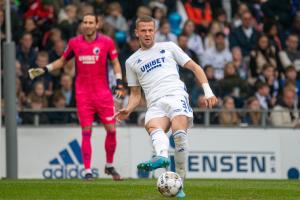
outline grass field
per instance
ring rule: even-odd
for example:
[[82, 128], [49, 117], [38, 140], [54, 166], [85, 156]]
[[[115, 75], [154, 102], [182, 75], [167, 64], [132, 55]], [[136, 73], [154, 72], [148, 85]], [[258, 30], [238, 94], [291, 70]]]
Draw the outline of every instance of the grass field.
[[[0, 180], [0, 199], [13, 200], [33, 200], [37, 199], [42, 200], [54, 199], [87, 200], [132, 200], [136, 199], [143, 200], [169, 199], [171, 198], [162, 197], [156, 189], [156, 179], [141, 179], [135, 180], [131, 179], [120, 182], [113, 182], [112, 180], [101, 179], [90, 182], [79, 180]], [[185, 181], [185, 189], [187, 196], [185, 199], [200, 200], [300, 200], [300, 181], [264, 180], [205, 180], [194, 179]]]

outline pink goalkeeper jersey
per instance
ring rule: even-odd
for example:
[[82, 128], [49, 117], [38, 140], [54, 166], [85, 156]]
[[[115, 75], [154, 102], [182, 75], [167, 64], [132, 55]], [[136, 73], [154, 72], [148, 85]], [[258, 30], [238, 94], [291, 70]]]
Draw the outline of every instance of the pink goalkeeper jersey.
[[96, 39], [89, 42], [85, 40], [83, 35], [80, 35], [69, 40], [68, 45], [64, 52], [63, 57], [68, 60], [75, 56], [76, 74], [75, 89], [76, 87], [76, 95], [77, 97], [82, 95], [88, 97], [102, 97], [107, 94], [111, 94], [108, 81], [108, 77], [107, 58], [113, 60], [118, 57], [118, 56], [113, 40], [107, 36], [97, 33]]

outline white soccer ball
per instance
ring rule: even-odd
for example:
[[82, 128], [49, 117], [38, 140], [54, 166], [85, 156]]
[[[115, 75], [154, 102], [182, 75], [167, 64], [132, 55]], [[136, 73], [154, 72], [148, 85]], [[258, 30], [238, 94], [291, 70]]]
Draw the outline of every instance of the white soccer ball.
[[176, 196], [176, 195], [182, 187], [182, 180], [178, 174], [170, 171], [166, 172], [164, 172], [164, 173], [160, 175], [157, 181], [157, 186], [158, 190], [163, 196], [170, 197]]

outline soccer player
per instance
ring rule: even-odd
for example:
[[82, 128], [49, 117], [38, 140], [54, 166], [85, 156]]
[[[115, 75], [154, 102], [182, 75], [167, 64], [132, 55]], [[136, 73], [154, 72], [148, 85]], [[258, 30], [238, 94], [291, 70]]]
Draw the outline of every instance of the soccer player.
[[[188, 95], [186, 91], [184, 83], [180, 80], [177, 67], [177, 64], [192, 71], [204, 89], [206, 101], [206, 105], [210, 108], [217, 103], [217, 99], [213, 93], [208, 83], [206, 76], [201, 67], [192, 60], [173, 42], [167, 42], [155, 43], [155, 22], [153, 18], [146, 16], [137, 19], [135, 33], [139, 40], [141, 48], [128, 58], [126, 62], [126, 73], [130, 94], [128, 105], [116, 112], [115, 117], [118, 121], [126, 119], [139, 103], [141, 98], [141, 86], [144, 91], [147, 103], [147, 110], [145, 118], [145, 127], [151, 138], [156, 155], [151, 160], [138, 164], [138, 169], [149, 171], [169, 166], [170, 161], [168, 157], [169, 139], [165, 133], [171, 128], [175, 144], [175, 161], [176, 171], [184, 180], [186, 171], [186, 160], [188, 151], [187, 136], [187, 129], [192, 125], [193, 113], [189, 104]], [[177, 197], [185, 197], [185, 193], [182, 189], [177, 195]]]
[[97, 32], [97, 17], [92, 14], [86, 14], [83, 18], [83, 34], [73, 38], [68, 42], [68, 45], [63, 54], [60, 58], [42, 68], [29, 69], [29, 74], [32, 79], [48, 72], [62, 68], [71, 57], [75, 57], [76, 69], [75, 91], [77, 110], [77, 112], [82, 130], [82, 153], [85, 170], [86, 172], [85, 179], [92, 180], [93, 176], [90, 168], [92, 152], [91, 143], [92, 124], [94, 120], [94, 114], [97, 113], [106, 130], [105, 148], [106, 152], [106, 158], [105, 173], [112, 176], [114, 180], [121, 180], [121, 177], [114, 167], [113, 164], [114, 155], [116, 147], [116, 130], [115, 125], [113, 96], [108, 83], [107, 58], [110, 58], [117, 81], [115, 93], [117, 98], [121, 98], [124, 97], [124, 91], [123, 87], [121, 69], [114, 43], [112, 39]]

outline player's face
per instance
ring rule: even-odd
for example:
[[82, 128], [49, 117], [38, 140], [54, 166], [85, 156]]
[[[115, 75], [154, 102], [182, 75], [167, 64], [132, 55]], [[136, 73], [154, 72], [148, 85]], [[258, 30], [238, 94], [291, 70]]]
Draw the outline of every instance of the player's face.
[[96, 32], [97, 25], [95, 16], [92, 16], [88, 15], [83, 18], [83, 29], [84, 35], [88, 36], [89, 37], [93, 36]]
[[154, 42], [155, 30], [155, 26], [154, 22], [140, 22], [137, 26], [135, 31], [136, 35], [139, 39], [139, 40], [141, 47], [147, 49], [153, 46]]

